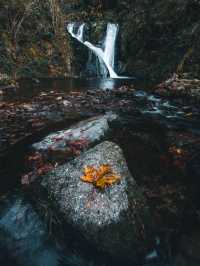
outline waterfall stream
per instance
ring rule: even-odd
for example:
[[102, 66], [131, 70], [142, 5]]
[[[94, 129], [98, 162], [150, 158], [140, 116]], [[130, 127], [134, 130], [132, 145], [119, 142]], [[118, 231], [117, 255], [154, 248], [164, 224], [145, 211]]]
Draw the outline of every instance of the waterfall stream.
[[107, 75], [107, 71], [105, 70], [105, 66], [108, 71], [111, 78], [121, 78], [117, 74], [114, 69], [115, 67], [115, 48], [118, 31], [118, 24], [108, 23], [107, 27], [106, 36], [104, 41], [103, 48], [101, 48], [95, 45], [88, 41], [84, 41], [84, 31], [86, 24], [84, 23], [77, 27], [77, 23], [69, 23], [67, 27], [67, 29], [71, 36], [76, 39], [87, 47], [98, 57], [101, 71], [101, 73], [105, 76]]

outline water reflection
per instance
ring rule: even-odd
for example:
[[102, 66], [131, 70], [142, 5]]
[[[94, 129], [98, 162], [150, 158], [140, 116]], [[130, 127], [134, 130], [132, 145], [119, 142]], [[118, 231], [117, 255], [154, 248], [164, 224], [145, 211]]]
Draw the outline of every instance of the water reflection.
[[133, 79], [118, 79], [104, 78], [106, 79], [98, 78], [91, 78], [87, 79], [75, 78], [68, 78], [64, 79], [44, 79], [36, 80], [28, 79], [24, 79], [19, 82], [20, 86], [16, 93], [13, 93], [9, 94], [9, 97], [15, 97], [17, 93], [17, 97], [28, 97], [36, 95], [40, 92], [46, 91], [52, 91], [50, 90], [57, 91], [68, 92], [76, 90], [77, 91], [92, 90], [99, 89], [106, 90], [104, 89], [109, 89], [109, 90], [123, 86], [129, 85], [133, 85]]

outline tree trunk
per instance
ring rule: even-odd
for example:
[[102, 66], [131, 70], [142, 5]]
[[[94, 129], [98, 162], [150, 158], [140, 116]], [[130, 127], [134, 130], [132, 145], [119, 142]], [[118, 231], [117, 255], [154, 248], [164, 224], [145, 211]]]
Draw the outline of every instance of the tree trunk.
[[72, 76], [72, 51], [68, 34], [65, 30], [65, 18], [60, 8], [60, 5], [58, 0], [49, 0], [51, 14], [52, 18], [52, 22], [55, 36], [57, 44], [57, 46], [62, 56], [63, 60], [65, 63], [66, 71], [66, 75], [68, 76]]

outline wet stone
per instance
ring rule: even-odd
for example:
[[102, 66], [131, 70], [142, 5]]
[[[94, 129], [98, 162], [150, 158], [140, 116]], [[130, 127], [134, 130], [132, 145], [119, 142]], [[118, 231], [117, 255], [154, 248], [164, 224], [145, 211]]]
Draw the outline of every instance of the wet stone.
[[82, 121], [68, 129], [56, 132], [47, 136], [41, 141], [37, 143], [33, 144], [33, 150], [42, 153], [52, 161], [58, 161], [71, 156], [78, 155], [81, 151], [86, 149], [91, 145], [101, 140], [108, 133], [110, 129], [109, 122], [114, 120], [118, 117], [112, 113], [107, 113], [107, 114], [100, 116], [95, 117]]
[[[140, 189], [131, 175], [126, 164], [122, 151], [119, 146], [111, 142], [104, 142], [83, 153], [83, 154], [71, 162], [59, 167], [44, 177], [39, 185], [44, 188], [52, 199], [57, 212], [62, 216], [64, 225], [70, 225], [89, 243], [99, 251], [104, 253], [117, 260], [122, 258], [129, 262], [133, 262], [140, 258], [144, 258], [152, 247], [154, 242], [152, 221], [150, 215], [148, 207]], [[114, 172], [120, 177], [120, 181], [102, 190], [97, 189], [91, 184], [83, 182], [80, 178], [83, 174], [83, 170], [85, 166], [92, 166], [99, 167], [103, 164], [109, 164]]]

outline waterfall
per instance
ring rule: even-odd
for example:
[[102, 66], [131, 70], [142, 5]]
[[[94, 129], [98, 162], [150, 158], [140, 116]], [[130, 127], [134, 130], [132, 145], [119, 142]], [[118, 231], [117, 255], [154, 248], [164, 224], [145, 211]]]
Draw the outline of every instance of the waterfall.
[[118, 31], [118, 25], [116, 24], [108, 23], [107, 27], [106, 36], [104, 41], [103, 48], [94, 45], [88, 41], [84, 41], [84, 31], [86, 24], [84, 23], [77, 27], [77, 23], [70, 23], [67, 25], [67, 29], [71, 36], [76, 39], [87, 47], [98, 57], [100, 65], [101, 70], [101, 74], [102, 73], [106, 76], [107, 72], [105, 69], [105, 65], [107, 69], [111, 78], [120, 78], [114, 70], [115, 64], [115, 48]]
[[112, 66], [113, 70], [114, 69], [115, 63], [115, 47], [118, 31], [118, 25], [109, 23], [107, 27], [106, 37], [105, 39], [104, 46], [105, 44], [104, 53], [104, 57], [107, 62], [108, 65]]

